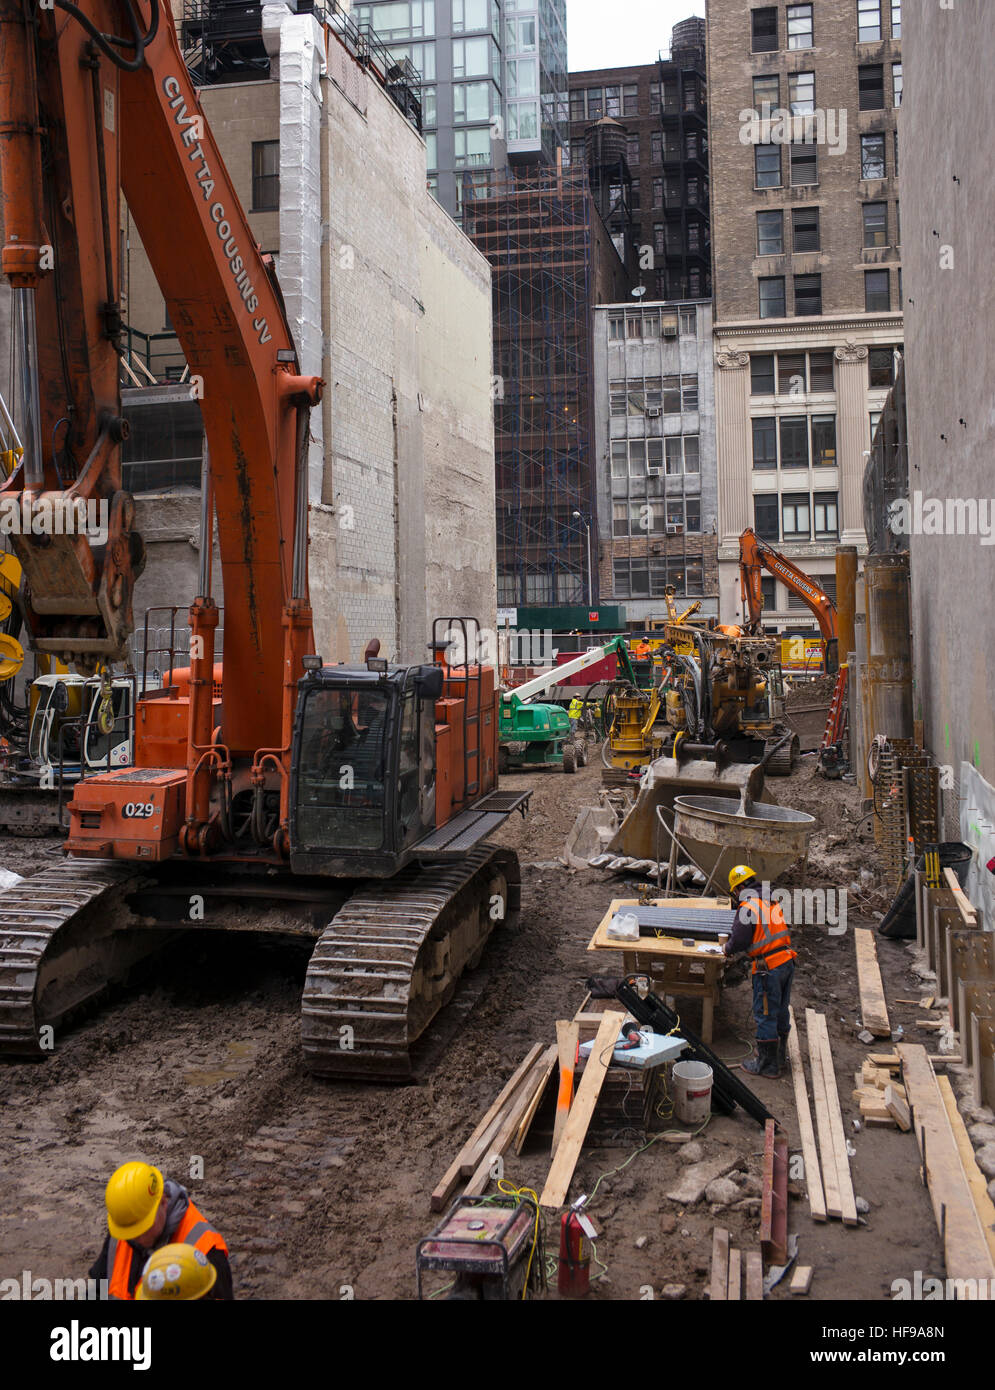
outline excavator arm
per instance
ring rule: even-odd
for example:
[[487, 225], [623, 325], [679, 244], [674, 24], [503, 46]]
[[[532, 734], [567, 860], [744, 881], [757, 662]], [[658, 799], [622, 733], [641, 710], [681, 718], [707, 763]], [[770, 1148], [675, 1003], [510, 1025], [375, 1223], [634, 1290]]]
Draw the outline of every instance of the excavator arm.
[[[226, 606], [224, 680], [240, 693], [225, 705], [224, 741], [233, 753], [288, 748], [301, 654], [313, 648], [306, 572], [308, 411], [321, 395], [318, 377], [302, 377], [279, 291], [249, 227], [189, 78], [167, 0], [54, 0], [54, 10], [28, 0], [0, 0], [0, 166], [5, 232], [1, 266], [13, 289], [24, 457], [0, 488], [0, 506], [25, 518], [89, 503], [98, 528], [76, 526], [69, 534], [14, 534], [14, 544], [28, 584], [27, 617], [35, 647], [87, 668], [123, 656], [132, 625], [131, 594], [144, 562], [142, 543], [133, 528], [134, 502], [121, 485], [120, 445], [128, 430], [121, 413], [120, 198], [125, 195], [190, 368], [191, 395], [199, 399], [209, 447], [210, 484], [217, 513]], [[210, 740], [212, 652], [191, 681], [191, 746]], [[200, 636], [213, 635], [218, 610], [201, 594], [192, 623]]]
[[811, 580], [802, 570], [747, 528], [740, 536], [740, 585], [747, 631], [754, 634], [759, 627], [763, 604], [762, 571], [766, 570], [784, 582], [790, 591], [800, 596], [815, 616], [821, 635], [827, 644], [827, 669], [834, 669], [837, 635], [836, 609], [832, 599]]

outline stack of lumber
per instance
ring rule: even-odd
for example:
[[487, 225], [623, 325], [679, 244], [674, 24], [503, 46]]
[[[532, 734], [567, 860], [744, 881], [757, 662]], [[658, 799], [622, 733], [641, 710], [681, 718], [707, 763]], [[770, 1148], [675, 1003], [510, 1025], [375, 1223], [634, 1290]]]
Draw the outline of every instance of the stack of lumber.
[[763, 1301], [763, 1267], [761, 1251], [755, 1250], [744, 1251], [731, 1247], [729, 1230], [717, 1226], [713, 1231], [713, 1246], [709, 1295], [710, 1301], [732, 1300]]
[[519, 1134], [523, 1139], [556, 1061], [557, 1051], [555, 1045], [543, 1050], [540, 1044], [535, 1044], [491, 1104], [433, 1192], [431, 1198], [431, 1210], [445, 1211], [461, 1190], [463, 1196], [482, 1196], [500, 1168], [499, 1160], [515, 1142], [520, 1147]]
[[954, 1287], [957, 1298], [989, 1299], [995, 1286], [995, 1213], [947, 1078], [936, 1076], [923, 1046], [899, 1045], [897, 1049], [901, 1061], [903, 1081], [912, 1113], [912, 1120], [923, 1163], [923, 1172], [943, 1244], [947, 1279], [957, 1281]]
[[814, 1220], [823, 1222], [827, 1217], [841, 1219], [845, 1225], [857, 1225], [857, 1214], [836, 1079], [825, 1016], [807, 1008], [806, 1027], [815, 1122], [813, 1126], [803, 1062], [792, 1009], [788, 1049], [791, 1062], [810, 1213]]
[[905, 1087], [899, 1082], [900, 1060], [897, 1052], [871, 1055], [864, 1061], [860, 1072], [855, 1073], [855, 1088], [852, 1093], [853, 1098], [858, 1101], [863, 1122], [868, 1126], [896, 1127], [905, 1132], [911, 1130], [911, 1120]]

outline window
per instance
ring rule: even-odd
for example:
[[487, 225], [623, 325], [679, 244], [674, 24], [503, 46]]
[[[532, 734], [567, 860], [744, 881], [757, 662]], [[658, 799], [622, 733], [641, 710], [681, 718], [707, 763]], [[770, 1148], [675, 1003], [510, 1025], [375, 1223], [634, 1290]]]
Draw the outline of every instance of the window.
[[651, 163], [658, 164], [662, 162], [662, 131], [651, 131]]
[[787, 7], [787, 17], [788, 49], [801, 49], [813, 47], [813, 5], [809, 3]]
[[886, 176], [885, 155], [885, 137], [883, 133], [861, 135], [861, 179], [882, 179]]
[[778, 394], [796, 396], [805, 392], [806, 388], [806, 358], [804, 353], [791, 354], [779, 353], [777, 361], [778, 369]]
[[[605, 92], [606, 116], [617, 119], [621, 114], [621, 102], [620, 89], [617, 85], [612, 87], [606, 87]], [[534, 42], [532, 46], [534, 49]]]
[[699, 181], [697, 177], [692, 176], [687, 178], [686, 185], [686, 196], [688, 205], [695, 206], [699, 203], [700, 195], [700, 188]]
[[681, 336], [696, 336], [697, 328], [696, 308], [687, 308], [679, 310], [679, 332]]
[[634, 84], [622, 86], [623, 112], [624, 117], [638, 114], [638, 86]]
[[895, 108], [901, 105], [903, 85], [902, 64], [901, 62], [892, 63], [893, 101]]
[[883, 202], [862, 204], [863, 232], [863, 244], [864, 248], [883, 247], [888, 245], [887, 217], [887, 204]]
[[[434, 35], [434, 0], [413, 0], [410, 4], [405, 0], [395, 0], [394, 3], [382, 4], [377, 7], [375, 25], [377, 35], [383, 40], [428, 36]], [[486, 16], [486, 0], [474, 0], [482, 4]], [[369, 22], [370, 16], [368, 11], [364, 18]]]
[[680, 436], [670, 436], [665, 440], [666, 452], [666, 472], [668, 476], [676, 476], [681, 474], [683, 466], [682, 443]]
[[681, 379], [677, 376], [668, 376], [663, 378], [662, 388], [663, 392], [663, 408], [664, 414], [679, 414], [681, 410]]
[[857, 0], [858, 20], [858, 42], [871, 42], [882, 39], [881, 9], [881, 0]]
[[698, 390], [698, 379], [696, 375], [683, 375], [681, 379], [681, 408], [683, 412], [697, 411], [699, 405]]
[[[899, 149], [898, 132], [896, 129], [893, 134], [894, 172], [896, 179], [899, 174], [899, 160], [898, 153]], [[883, 163], [883, 135], [882, 137], [882, 165]]]
[[[452, 23], [454, 32], [462, 32], [466, 30], [480, 30], [488, 28], [488, 0], [452, 0]], [[379, 7], [374, 18], [374, 27], [379, 34], [381, 28], [380, 15], [383, 7]]]
[[698, 475], [700, 471], [699, 450], [699, 437], [695, 435], [683, 436], [684, 450], [684, 464], [685, 474], [692, 475]]
[[752, 32], [752, 52], [758, 52], [776, 51], [778, 47], [777, 30], [777, 7], [766, 7], [751, 10]]
[[791, 115], [815, 114], [815, 72], [803, 72], [789, 75], [789, 102]]
[[793, 143], [790, 147], [790, 180], [792, 186], [813, 185], [818, 183], [817, 160], [817, 148], [815, 144]]
[[778, 500], [776, 496], [754, 496], [754, 528], [758, 536], [762, 539], [775, 542], [779, 540]]
[[536, 58], [511, 59], [506, 62], [506, 95], [510, 97], [533, 96], [537, 94], [537, 81]]
[[538, 102], [509, 102], [507, 109], [507, 137], [509, 141], [539, 139], [539, 119]]
[[454, 133], [454, 161], [456, 168], [468, 165], [479, 166], [489, 164], [491, 160], [491, 132], [489, 126], [484, 128], [463, 130], [458, 128]]
[[869, 369], [869, 385], [871, 389], [889, 388], [894, 384], [895, 376], [895, 349], [890, 346], [879, 348], [870, 348], [868, 357]]
[[631, 340], [641, 339], [643, 335], [642, 330], [642, 319], [640, 315], [636, 314], [627, 316], [626, 321], [626, 328], [627, 338]]
[[754, 147], [755, 153], [755, 183], [758, 188], [777, 187], [781, 185], [781, 145], [757, 143]]
[[663, 177], [658, 177], [653, 179], [653, 208], [663, 208]]
[[701, 532], [701, 507], [700, 498], [685, 498], [685, 528], [687, 532], [697, 534]]
[[830, 350], [826, 351], [810, 352], [809, 357], [809, 376], [810, 390], [814, 392], [829, 391], [834, 390], [834, 353]]
[[[834, 493], [815, 493], [813, 501], [815, 539], [832, 538], [838, 537], [838, 496]], [[828, 593], [827, 583], [831, 579], [835, 582], [835, 574], [819, 579], [820, 586]]]
[[821, 315], [822, 311], [821, 282], [821, 274], [794, 276], [795, 316]]
[[759, 317], [764, 318], [776, 318], [785, 316], [785, 282], [784, 277], [767, 277], [759, 279]]
[[780, 96], [780, 80], [778, 74], [766, 76], [754, 76], [753, 81], [753, 97], [754, 109], [764, 119], [764, 106], [773, 110], [779, 108]]
[[279, 140], [252, 142], [252, 211], [278, 210], [279, 206]]
[[751, 354], [750, 360], [751, 380], [751, 395], [773, 395], [775, 390], [774, 363], [774, 354]]
[[631, 167], [640, 164], [640, 137], [638, 132], [630, 132], [626, 138], [626, 157], [627, 161]]
[[609, 339], [612, 341], [619, 341], [624, 339], [624, 317], [621, 315], [609, 315]]
[[759, 417], [752, 420], [753, 447], [753, 469], [758, 470], [777, 470], [776, 423], [774, 417]]
[[587, 112], [589, 121], [593, 121], [601, 119], [604, 115], [603, 102], [603, 88], [593, 88], [587, 90]]
[[581, 122], [585, 120], [584, 97], [584, 92], [581, 90], [575, 90], [570, 92], [570, 122]]
[[768, 610], [772, 610], [776, 608], [776, 579], [772, 576], [765, 575], [761, 577], [762, 603], [763, 609]]
[[884, 69], [882, 64], [859, 66], [858, 74], [859, 110], [879, 110], [884, 108]]
[[811, 532], [810, 509], [810, 499], [808, 494], [783, 494], [781, 501], [782, 533], [784, 540], [795, 539], [809, 539]]
[[784, 250], [783, 223], [783, 211], [778, 211], [757, 212], [757, 239], [758, 255], [782, 254]]
[[431, 170], [437, 168], [437, 134], [434, 132], [428, 132], [424, 135], [426, 147], [426, 169]]
[[490, 100], [491, 83], [486, 81], [453, 85], [453, 105], [454, 121], [458, 123], [470, 122], [489, 121], [491, 115]]
[[649, 115], [654, 116], [659, 114], [661, 110], [661, 84], [657, 82], [649, 84]]
[[632, 179], [630, 198], [631, 208], [633, 212], [638, 212], [640, 208], [640, 183], [639, 179]]
[[865, 311], [890, 311], [890, 277], [889, 270], [883, 270], [865, 271]]
[[837, 462], [836, 443], [836, 415], [812, 415], [812, 461], [814, 467], [835, 467]]
[[872, 443], [882, 416], [883, 411], [873, 411], [869, 413], [870, 431]]
[[808, 251], [819, 251], [820, 245], [819, 208], [798, 208], [792, 210], [793, 242], [793, 252], [798, 253]]
[[809, 459], [808, 416], [782, 416], [779, 421], [780, 431], [780, 461], [782, 469], [795, 468], [809, 468]]
[[458, 78], [474, 76], [487, 76], [489, 72], [489, 56], [490, 40], [485, 37], [465, 40], [454, 40], [452, 44], [452, 63], [453, 77]]
[[665, 255], [665, 242], [664, 223], [653, 223], [654, 243], [654, 250], [657, 255]]
[[901, 39], [901, 0], [892, 0], [891, 7], [891, 24], [892, 38], [897, 39]]

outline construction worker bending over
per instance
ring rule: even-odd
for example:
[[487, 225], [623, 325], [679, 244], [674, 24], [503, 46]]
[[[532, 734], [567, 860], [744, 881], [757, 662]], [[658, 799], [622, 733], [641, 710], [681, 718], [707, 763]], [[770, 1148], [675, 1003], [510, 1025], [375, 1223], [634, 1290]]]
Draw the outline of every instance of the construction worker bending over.
[[113, 1300], [133, 1300], [150, 1255], [168, 1245], [181, 1245], [200, 1252], [215, 1270], [216, 1298], [233, 1299], [232, 1280], [226, 1242], [195, 1206], [185, 1188], [171, 1180], [165, 1180], [157, 1168], [142, 1162], [128, 1162], [118, 1168], [107, 1183], [105, 1198], [109, 1233], [89, 1275], [91, 1279], [108, 1280], [108, 1297]]
[[752, 961], [753, 1007], [759, 1056], [743, 1061], [743, 1069], [754, 1075], [776, 1079], [787, 1062], [787, 1041], [790, 1028], [789, 1002], [796, 957], [780, 906], [762, 899], [754, 871], [748, 865], [737, 865], [729, 873], [729, 888], [738, 910], [730, 937], [724, 948], [726, 956], [746, 951]]

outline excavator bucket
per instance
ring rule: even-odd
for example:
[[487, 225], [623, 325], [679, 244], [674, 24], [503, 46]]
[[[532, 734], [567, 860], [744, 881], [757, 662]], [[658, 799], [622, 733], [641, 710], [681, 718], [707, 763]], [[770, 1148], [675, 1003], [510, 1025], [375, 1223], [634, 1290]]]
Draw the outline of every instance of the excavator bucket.
[[738, 798], [744, 793], [751, 799], [758, 799], [764, 785], [764, 770], [757, 764], [734, 763], [719, 767], [714, 761], [690, 759], [682, 762], [670, 757], [662, 757], [650, 764], [643, 778], [638, 796], [607, 848], [607, 852], [637, 860], [668, 858], [670, 839], [657, 814], [657, 807], [663, 807], [666, 824], [672, 826], [675, 797], [686, 795], [711, 795]]

